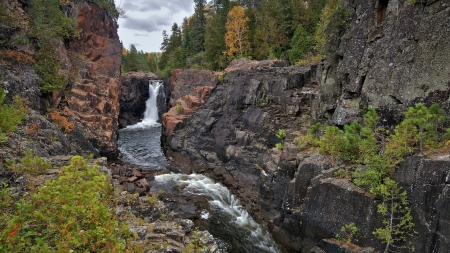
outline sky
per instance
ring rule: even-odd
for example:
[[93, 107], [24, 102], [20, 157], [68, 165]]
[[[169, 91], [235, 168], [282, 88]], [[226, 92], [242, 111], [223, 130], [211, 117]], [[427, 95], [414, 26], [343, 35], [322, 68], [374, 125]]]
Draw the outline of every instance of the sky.
[[162, 41], [162, 31], [166, 30], [170, 36], [171, 27], [175, 21], [180, 27], [184, 17], [190, 16], [194, 13], [193, 0], [115, 0], [115, 5], [125, 11], [125, 18], [119, 18], [119, 36], [125, 48], [129, 49], [130, 45], [134, 44], [138, 51], [151, 52], [161, 52], [160, 48]]

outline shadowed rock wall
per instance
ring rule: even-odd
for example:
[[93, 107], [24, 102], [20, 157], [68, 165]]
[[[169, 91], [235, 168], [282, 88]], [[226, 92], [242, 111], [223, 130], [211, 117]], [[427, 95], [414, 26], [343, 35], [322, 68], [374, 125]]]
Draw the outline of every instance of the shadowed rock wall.
[[[450, 50], [448, 41], [450, 36], [450, 4], [443, 0], [421, 1], [413, 5], [401, 0], [341, 0], [350, 15], [349, 24], [338, 44], [336, 52], [319, 65], [310, 68], [257, 64], [234, 64], [224, 75], [223, 81], [212, 92], [208, 101], [178, 129], [163, 136], [167, 157], [188, 172], [204, 173], [222, 182], [241, 198], [244, 205], [258, 221], [267, 224], [275, 239], [290, 252], [325, 252], [319, 248], [333, 248], [334, 242], [321, 240], [336, 236], [344, 225], [354, 221], [364, 236], [356, 236], [354, 242], [361, 246], [370, 246], [369, 252], [384, 250], [384, 245], [371, 233], [383, 223], [377, 212], [378, 199], [345, 179], [334, 179], [334, 172], [346, 165], [336, 164], [327, 158], [311, 152], [299, 150], [294, 144], [295, 138], [306, 131], [312, 123], [319, 121], [325, 124], [343, 125], [360, 119], [370, 105], [381, 115], [380, 124], [388, 128], [401, 121], [405, 110], [419, 101], [426, 104], [439, 103], [448, 113], [450, 109], [449, 95], [450, 85]], [[448, 158], [433, 159], [411, 158], [400, 164], [395, 177], [411, 197], [411, 205], [418, 235], [409, 239], [418, 252], [447, 252], [450, 239], [445, 227], [448, 222], [448, 169], [450, 165]], [[280, 128], [287, 133], [283, 152], [273, 147], [280, 140], [275, 135]], [[360, 251], [339, 251], [330, 252], [364, 252]]]

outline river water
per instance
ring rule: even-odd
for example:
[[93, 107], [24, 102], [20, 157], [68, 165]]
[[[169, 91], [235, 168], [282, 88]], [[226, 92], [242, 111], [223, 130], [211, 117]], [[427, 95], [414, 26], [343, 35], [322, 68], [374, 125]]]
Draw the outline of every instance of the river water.
[[[208, 229], [211, 234], [225, 243], [229, 253], [245, 253], [262, 252], [272, 253], [280, 252], [269, 234], [257, 223], [253, 219], [248, 213], [240, 204], [239, 200], [224, 186], [203, 175], [195, 174], [188, 175], [172, 173], [156, 176], [154, 181], [150, 183], [153, 189], [162, 189], [168, 191], [177, 186], [182, 189], [182, 193], [187, 196], [192, 195], [199, 195], [206, 198], [210, 206], [210, 211], [202, 213], [202, 219], [209, 219], [210, 228]], [[146, 104], [146, 110], [144, 114], [144, 119], [139, 123], [120, 130], [118, 143], [120, 152], [120, 159], [125, 162], [137, 165], [143, 168], [149, 169], [160, 170], [165, 169], [168, 163], [162, 151], [160, 142], [161, 130], [161, 126], [158, 122], [157, 97], [159, 90], [162, 86], [164, 82], [153, 80], [149, 85], [149, 98]]]

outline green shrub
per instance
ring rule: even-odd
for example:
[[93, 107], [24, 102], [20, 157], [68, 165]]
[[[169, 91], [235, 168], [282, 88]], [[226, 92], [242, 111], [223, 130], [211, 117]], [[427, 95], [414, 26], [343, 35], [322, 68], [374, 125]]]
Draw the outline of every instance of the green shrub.
[[179, 113], [183, 112], [183, 105], [180, 103], [175, 106], [175, 110]]
[[189, 244], [183, 249], [182, 253], [199, 253], [204, 252], [207, 247], [204, 244], [199, 235], [199, 233], [198, 228], [196, 228], [192, 236], [188, 239], [190, 239]]
[[0, 23], [3, 23], [7, 25], [11, 25], [12, 23], [12, 16], [9, 10], [8, 11], [8, 7], [5, 3], [1, 2], [0, 3]]
[[360, 232], [360, 228], [359, 230], [353, 222], [350, 223], [345, 225], [341, 227], [341, 232], [342, 232], [341, 236], [342, 240], [346, 242], [347, 243], [351, 243], [356, 235]]
[[81, 31], [75, 27], [76, 21], [64, 15], [60, 8], [61, 3], [60, 0], [32, 0], [28, 9], [31, 22], [30, 23], [29, 36], [38, 40], [40, 46], [34, 55], [35, 59], [35, 68], [41, 78], [41, 91], [47, 93], [60, 90], [65, 87], [68, 81], [68, 75], [59, 73], [61, 66], [59, 55], [57, 51], [60, 42], [67, 39], [71, 39], [79, 37]]
[[22, 122], [22, 120], [26, 118], [25, 112], [27, 108], [25, 103], [19, 96], [15, 96], [11, 105], [4, 104], [5, 92], [1, 87], [0, 89], [0, 143], [6, 142], [8, 139], [8, 135], [9, 135], [16, 130], [18, 125]]
[[42, 158], [36, 155], [34, 155], [32, 149], [28, 149], [24, 151], [25, 156], [24, 157], [20, 159], [20, 163], [17, 164], [13, 163], [7, 167], [21, 174], [25, 174], [38, 175], [45, 173], [47, 170], [51, 168], [51, 165], [43, 160]]
[[8, 221], [3, 230], [0, 231], [0, 252], [47, 252], [51, 251], [62, 252], [124, 252], [126, 243], [122, 240], [131, 235], [128, 229], [124, 224], [120, 224], [111, 212], [113, 200], [112, 187], [105, 174], [101, 173], [96, 167], [88, 166], [82, 157], [74, 156], [70, 165], [62, 168], [59, 179], [46, 181], [44, 186], [39, 188], [37, 192], [19, 201], [12, 206], [14, 212], [9, 214]]
[[340, 5], [339, 0], [330, 0], [326, 5], [322, 11], [320, 21], [316, 28], [315, 39], [316, 44], [314, 49], [321, 54], [333, 53], [335, 50], [341, 37], [343, 31], [347, 28], [350, 14], [344, 7]]
[[319, 141], [318, 137], [321, 129], [321, 123], [319, 122], [311, 126], [306, 135], [300, 137], [296, 142], [297, 146], [301, 148], [302, 149], [310, 148], [319, 146]]
[[280, 142], [275, 145], [278, 149], [283, 150], [284, 148], [284, 141], [286, 137], [286, 134], [284, 130], [282, 129], [281, 129], [276, 133], [276, 137], [280, 139]]
[[386, 244], [384, 252], [389, 252], [394, 249], [396, 250], [404, 248], [414, 251], [414, 248], [404, 244], [407, 238], [415, 234], [413, 220], [409, 206], [409, 203], [407, 194], [396, 182], [389, 178], [386, 178], [383, 183], [378, 186], [371, 189], [371, 193], [381, 197], [382, 199], [382, 203], [378, 205], [378, 210], [376, 211], [384, 217], [382, 227], [376, 229], [373, 233], [379, 239]]

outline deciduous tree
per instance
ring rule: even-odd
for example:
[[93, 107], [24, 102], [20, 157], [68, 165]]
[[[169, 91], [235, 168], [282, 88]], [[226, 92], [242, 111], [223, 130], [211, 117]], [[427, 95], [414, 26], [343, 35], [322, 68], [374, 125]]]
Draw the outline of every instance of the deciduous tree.
[[245, 11], [243, 7], [239, 6], [234, 6], [228, 14], [227, 19], [226, 28], [227, 32], [225, 38], [227, 49], [225, 52], [225, 54], [231, 57], [238, 55], [241, 57], [247, 54], [250, 49], [250, 44], [248, 40], [248, 24], [249, 18], [245, 15]]

